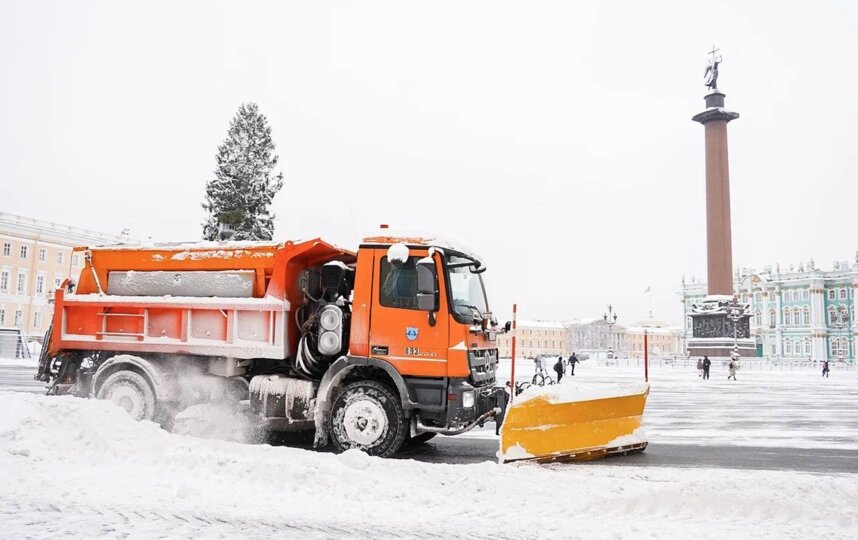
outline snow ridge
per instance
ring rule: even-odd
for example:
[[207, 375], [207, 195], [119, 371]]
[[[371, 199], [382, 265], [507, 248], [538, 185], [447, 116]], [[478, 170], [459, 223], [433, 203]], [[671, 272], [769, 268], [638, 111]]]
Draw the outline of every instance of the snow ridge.
[[[119, 408], [100, 401], [0, 392], [0, 514], [8, 537], [57, 536], [223, 536], [270, 537], [278, 528], [285, 537], [316, 538], [372, 537], [377, 538], [563, 538], [573, 534], [581, 538], [651, 537], [674, 538], [808, 538], [824, 531], [826, 538], [853, 538], [858, 523], [853, 506], [858, 494], [858, 474], [825, 475], [788, 472], [643, 468], [602, 465], [499, 465], [489, 462], [473, 465], [433, 465], [404, 460], [384, 460], [353, 452], [335, 455], [298, 449], [197, 439], [165, 432], [150, 422], [135, 423]], [[561, 500], [564, 512], [547, 514]], [[567, 502], [574, 496], [574, 509]]]

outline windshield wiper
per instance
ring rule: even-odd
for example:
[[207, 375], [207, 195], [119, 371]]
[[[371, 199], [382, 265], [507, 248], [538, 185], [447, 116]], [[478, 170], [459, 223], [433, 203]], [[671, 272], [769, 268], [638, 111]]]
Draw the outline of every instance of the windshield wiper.
[[459, 304], [454, 303], [455, 307], [465, 307], [474, 311], [470, 314], [474, 317], [474, 322], [477, 323], [483, 319], [483, 312], [476, 306], [468, 304], [458, 303]]

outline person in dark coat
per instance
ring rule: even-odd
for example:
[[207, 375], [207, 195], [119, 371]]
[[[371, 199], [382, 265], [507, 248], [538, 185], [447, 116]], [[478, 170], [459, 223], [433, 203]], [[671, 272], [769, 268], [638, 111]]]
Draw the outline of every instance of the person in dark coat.
[[577, 357], [575, 352], [574, 351], [570, 357], [569, 356], [568, 363], [570, 368], [570, 372], [571, 376], [575, 376], [574, 370], [575, 372], [575, 364], [580, 362], [580, 361]]
[[559, 384], [562, 378], [564, 369], [563, 365], [562, 356], [561, 356], [559, 357], [558, 357], [557, 361], [554, 365], [554, 369], [557, 375], [557, 381]]
[[822, 371], [822, 376], [828, 379], [830, 370], [829, 361], [827, 360], [823, 362]]
[[704, 381], [709, 379], [709, 374], [711, 363], [711, 362], [708, 358], [708, 356], [704, 356], [702, 364], [703, 370], [703, 377]]

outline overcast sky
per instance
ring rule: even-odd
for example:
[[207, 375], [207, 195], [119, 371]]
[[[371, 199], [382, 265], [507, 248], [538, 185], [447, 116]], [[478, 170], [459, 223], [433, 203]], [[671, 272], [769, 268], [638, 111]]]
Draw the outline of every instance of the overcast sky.
[[492, 308], [504, 315], [516, 301], [522, 317], [544, 319], [600, 316], [609, 302], [617, 308], [620, 324], [631, 324], [648, 314], [647, 285], [652, 286], [655, 317], [680, 324], [679, 288], [682, 275], [705, 277], [704, 128], [689, 119], [703, 108], [705, 56], [715, 42], [724, 56], [719, 86], [741, 118], [729, 124], [734, 265], [759, 268], [778, 262], [784, 267], [814, 258], [818, 267], [829, 268], [834, 260], [854, 260], [858, 249], [858, 68], [858, 2], [463, 2], [58, 2], [1, 0], [0, 31], [0, 210], [111, 233], [129, 227], [134, 237], [162, 241], [200, 239], [204, 188], [215, 166], [214, 155], [239, 104], [255, 100], [270, 122], [287, 184], [275, 200], [277, 239], [322, 237], [351, 249], [380, 223], [460, 237], [486, 258]]

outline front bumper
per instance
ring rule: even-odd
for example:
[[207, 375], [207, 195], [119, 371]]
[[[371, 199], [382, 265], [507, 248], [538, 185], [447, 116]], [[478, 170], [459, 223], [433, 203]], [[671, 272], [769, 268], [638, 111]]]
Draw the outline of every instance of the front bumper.
[[[504, 388], [491, 385], [475, 387], [464, 379], [452, 379], [448, 387], [447, 427], [458, 428], [473, 423], [479, 418], [497, 409], [493, 417], [496, 422], [502, 422], [507, 403], [507, 394]], [[469, 400], [465, 394], [473, 394], [473, 405], [467, 407]]]

